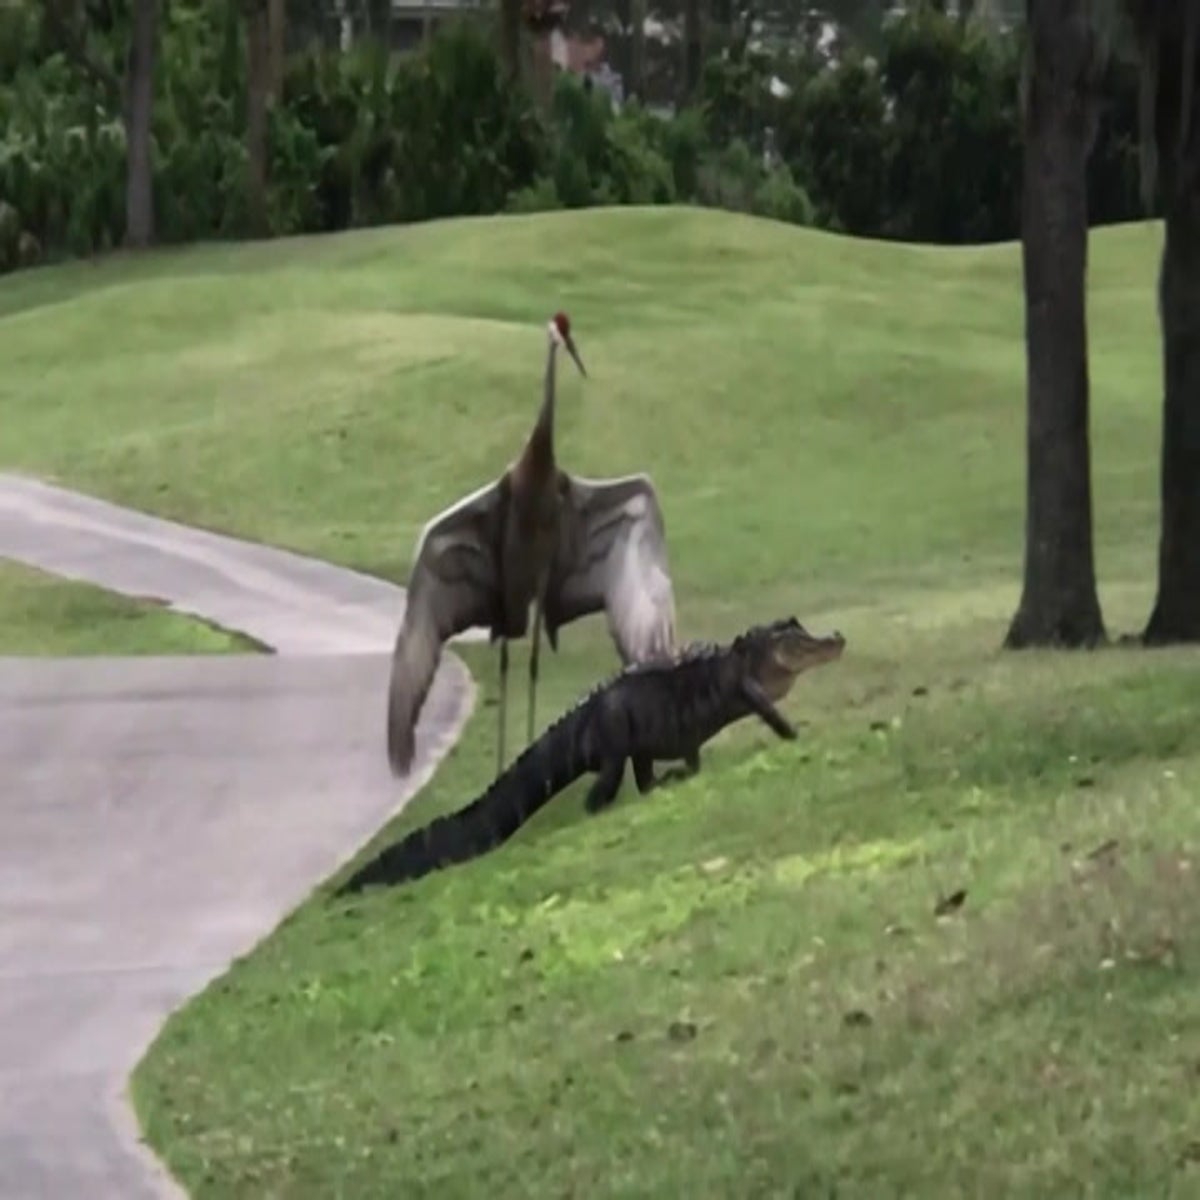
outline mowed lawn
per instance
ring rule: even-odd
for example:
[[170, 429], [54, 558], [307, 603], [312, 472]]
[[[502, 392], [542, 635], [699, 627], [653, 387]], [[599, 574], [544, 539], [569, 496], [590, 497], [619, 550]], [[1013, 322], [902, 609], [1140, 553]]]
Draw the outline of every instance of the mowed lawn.
[[[560, 370], [559, 450], [566, 467], [591, 476], [650, 470], [664, 502], [683, 635], [728, 638], [749, 623], [787, 614], [848, 636], [846, 658], [801, 681], [786, 706], [802, 737], [786, 745], [749, 721], [712, 743], [696, 780], [586, 819], [576, 785], [494, 855], [406, 888], [333, 904], [322, 890], [169, 1024], [134, 1077], [147, 1137], [197, 1197], [585, 1196], [1192, 1195], [1200, 1185], [1200, 862], [1198, 654], [1183, 650], [1005, 655], [998, 648], [1019, 594], [1023, 516], [1023, 358], [1019, 252], [1014, 246], [948, 250], [857, 242], [724, 213], [622, 210], [461, 221], [30, 272], [0, 284], [0, 461], [165, 514], [326, 556], [403, 581], [419, 524], [465, 491], [496, 475], [518, 450], [539, 402], [545, 319], [559, 306], [570, 313], [591, 378]], [[1156, 538], [1159, 362], [1153, 285], [1161, 231], [1146, 224], [1093, 235], [1090, 298], [1097, 551], [1105, 616], [1113, 633], [1140, 626], [1152, 600]], [[482, 697], [462, 742], [408, 812], [373, 844], [472, 799], [493, 773], [495, 656], [478, 645], [464, 649]], [[542, 659], [541, 725], [616, 663], [600, 617], [564, 630], [561, 653]], [[524, 655], [515, 655], [509, 749], [524, 728]]]
[[90, 585], [64, 579], [0, 558], [0, 655], [25, 657], [91, 655], [250, 653], [257, 649], [249, 640], [170, 610], [155, 602], [120, 596]]

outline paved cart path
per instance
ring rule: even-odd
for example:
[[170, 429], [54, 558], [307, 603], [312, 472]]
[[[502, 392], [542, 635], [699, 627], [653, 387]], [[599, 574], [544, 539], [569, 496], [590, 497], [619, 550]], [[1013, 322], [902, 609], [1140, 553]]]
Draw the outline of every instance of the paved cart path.
[[403, 783], [388, 773], [382, 727], [391, 642], [403, 607], [403, 590], [380, 580], [278, 550], [163, 521], [25, 478], [0, 474], [0, 556], [130, 595], [147, 596], [253, 637], [278, 652], [270, 655], [112, 659], [0, 659], [0, 1199], [5, 1200], [126, 1200], [183, 1194], [140, 1141], [126, 1092], [128, 1075], [168, 1014], [254, 945], [411, 797], [457, 737], [474, 703], [474, 684], [459, 658], [445, 655], [418, 728], [418, 762]]

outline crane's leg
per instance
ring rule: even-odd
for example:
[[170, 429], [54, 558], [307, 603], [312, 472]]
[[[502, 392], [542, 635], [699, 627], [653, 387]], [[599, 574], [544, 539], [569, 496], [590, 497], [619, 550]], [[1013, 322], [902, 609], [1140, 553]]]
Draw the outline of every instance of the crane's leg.
[[506, 637], [500, 637], [500, 644], [499, 711], [497, 758], [497, 776], [503, 771], [505, 752], [506, 712], [506, 693], [508, 669], [508, 641]]
[[527, 744], [532, 743], [534, 735], [536, 692], [538, 673], [540, 640], [542, 620], [542, 602], [538, 598], [534, 603], [534, 612], [531, 651], [530, 655]]

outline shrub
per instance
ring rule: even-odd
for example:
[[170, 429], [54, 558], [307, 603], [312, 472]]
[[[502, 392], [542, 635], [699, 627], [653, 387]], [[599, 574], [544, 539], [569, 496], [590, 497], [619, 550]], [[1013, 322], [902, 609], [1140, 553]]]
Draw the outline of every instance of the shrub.
[[756, 190], [754, 198], [754, 210], [756, 214], [791, 223], [808, 226], [813, 224], [815, 215], [812, 203], [806, 191], [796, 183], [788, 166], [784, 164], [768, 171]]
[[741, 139], [735, 139], [724, 150], [706, 157], [698, 171], [697, 198], [705, 205], [750, 213], [796, 224], [811, 225], [814, 219], [813, 205], [804, 189], [796, 183], [789, 167], [783, 164], [768, 168]]
[[534, 183], [511, 193], [506, 203], [505, 211], [512, 213], [531, 213], [561, 209], [562, 205], [553, 180], [549, 176], [544, 176]]

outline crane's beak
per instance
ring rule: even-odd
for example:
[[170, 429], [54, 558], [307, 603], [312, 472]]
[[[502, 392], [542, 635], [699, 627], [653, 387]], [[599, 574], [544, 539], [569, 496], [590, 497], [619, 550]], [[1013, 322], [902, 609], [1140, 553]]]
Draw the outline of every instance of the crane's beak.
[[572, 337], [568, 335], [564, 340], [566, 348], [576, 365], [581, 374], [587, 378], [587, 372], [577, 350]]

